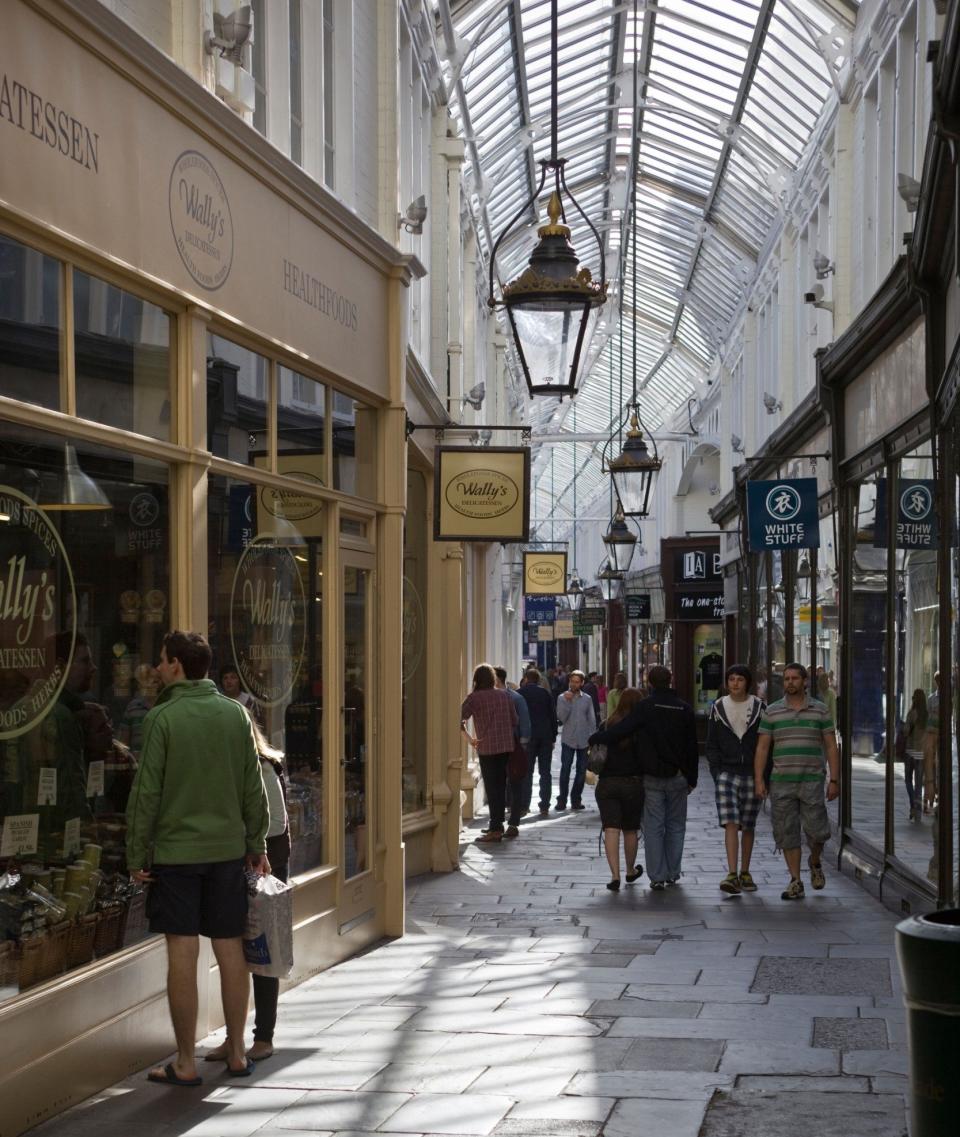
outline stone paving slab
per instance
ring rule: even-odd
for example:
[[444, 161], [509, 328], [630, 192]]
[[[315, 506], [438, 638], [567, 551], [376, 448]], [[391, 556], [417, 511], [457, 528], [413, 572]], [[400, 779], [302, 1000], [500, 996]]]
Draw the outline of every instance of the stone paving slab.
[[646, 879], [615, 894], [604, 889], [608, 869], [596, 850], [597, 816], [588, 790], [586, 812], [525, 820], [518, 840], [501, 846], [464, 846], [462, 872], [408, 882], [408, 933], [310, 979], [282, 996], [273, 1058], [242, 1085], [202, 1068], [207, 1083], [197, 1092], [174, 1091], [133, 1077], [35, 1131], [42, 1137], [371, 1137], [386, 1134], [477, 1137], [700, 1137], [792, 1137], [902, 1137], [906, 1080], [905, 1019], [892, 950], [896, 918], [849, 880], [830, 870], [826, 891], [795, 905], [779, 901], [786, 874], [773, 849], [765, 814], [752, 868], [761, 891], [728, 898], [717, 888], [726, 868], [711, 793], [697, 792], [690, 801], [684, 877], [677, 887], [653, 894]]

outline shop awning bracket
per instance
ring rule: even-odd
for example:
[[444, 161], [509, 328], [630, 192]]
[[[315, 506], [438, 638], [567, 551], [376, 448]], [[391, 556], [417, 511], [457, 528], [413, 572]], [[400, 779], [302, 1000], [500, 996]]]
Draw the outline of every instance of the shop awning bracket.
[[438, 443], [443, 442], [446, 431], [471, 431], [479, 437], [482, 432], [520, 432], [522, 441], [530, 442], [532, 438], [532, 426], [521, 424], [506, 425], [490, 424], [463, 424], [452, 422], [441, 424], [415, 424], [407, 417], [405, 431], [407, 440], [416, 430], [433, 430]]

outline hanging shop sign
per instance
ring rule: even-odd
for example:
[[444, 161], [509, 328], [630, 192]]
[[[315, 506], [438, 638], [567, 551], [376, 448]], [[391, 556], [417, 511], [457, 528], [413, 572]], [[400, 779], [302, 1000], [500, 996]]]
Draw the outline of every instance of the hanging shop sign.
[[724, 600], [722, 591], [702, 591], [674, 590], [673, 595], [673, 610], [669, 618], [677, 620], [722, 620], [724, 613]]
[[552, 624], [556, 617], [556, 600], [551, 596], [524, 596], [524, 615], [527, 622], [537, 624]]
[[[524, 591], [529, 606], [531, 596], [542, 595], [565, 595], [567, 575], [567, 556], [565, 552], [523, 552], [523, 569]], [[528, 614], [527, 619], [532, 621], [535, 617]]]
[[537, 628], [537, 641], [540, 642], [552, 641], [554, 638], [554, 624], [540, 624]]
[[582, 624], [592, 626], [601, 626], [605, 625], [607, 618], [606, 608], [602, 606], [589, 606], [581, 609], [576, 613], [576, 617]]
[[288, 703], [303, 666], [306, 643], [306, 613], [305, 594], [297, 561], [293, 549], [268, 538], [258, 537], [246, 547], [235, 572], [231, 598], [231, 643], [234, 661], [245, 688], [266, 707]]
[[529, 539], [530, 453], [527, 447], [502, 448], [437, 447], [435, 453], [434, 541], [525, 541]]
[[650, 594], [629, 594], [625, 597], [626, 615], [627, 620], [647, 620], [651, 618], [651, 598]]
[[554, 625], [554, 634], [556, 639], [568, 639], [574, 637], [574, 621], [572, 617], [563, 617], [557, 619]]
[[15, 739], [39, 723], [55, 706], [70, 669], [75, 642], [77, 602], [71, 566], [58, 531], [44, 510], [19, 490], [0, 485], [0, 679], [0, 739]]
[[760, 552], [777, 549], [806, 548], [819, 548], [820, 542], [816, 477], [792, 479], [747, 481], [747, 492], [749, 543], [750, 550]]
[[[895, 492], [897, 511], [895, 539], [895, 549], [920, 549], [937, 550], [939, 541], [938, 520], [935, 511], [935, 481], [927, 479], [897, 479]], [[878, 479], [876, 493], [876, 520], [873, 545], [878, 548], [885, 548], [888, 542], [887, 499], [886, 479]]]

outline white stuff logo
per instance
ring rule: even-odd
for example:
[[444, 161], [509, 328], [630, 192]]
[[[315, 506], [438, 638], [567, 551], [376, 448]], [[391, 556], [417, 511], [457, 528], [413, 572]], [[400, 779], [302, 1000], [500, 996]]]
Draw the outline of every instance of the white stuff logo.
[[766, 498], [766, 508], [769, 515], [781, 522], [790, 521], [799, 514], [801, 507], [801, 499], [799, 493], [789, 485], [778, 484], [769, 491]]
[[445, 496], [450, 508], [462, 516], [473, 519], [491, 520], [503, 517], [514, 509], [520, 499], [520, 491], [513, 479], [499, 471], [488, 469], [476, 469], [462, 473], [448, 483]]
[[168, 191], [170, 221], [174, 238], [183, 263], [194, 280], [208, 291], [216, 290], [225, 282], [231, 269], [234, 250], [234, 230], [229, 204], [224, 186], [213, 164], [199, 151], [187, 150], [178, 156], [171, 172]]
[[[31, 729], [52, 710], [65, 681], [74, 642], [76, 599], [71, 567], [59, 534], [41, 507], [17, 490], [0, 485], [0, 739], [14, 738]], [[57, 651], [56, 636], [62, 632], [70, 649]]]

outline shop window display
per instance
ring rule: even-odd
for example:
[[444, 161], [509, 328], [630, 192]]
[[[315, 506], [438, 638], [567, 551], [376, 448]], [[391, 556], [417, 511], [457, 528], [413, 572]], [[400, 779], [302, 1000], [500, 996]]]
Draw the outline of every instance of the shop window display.
[[74, 344], [75, 354], [77, 415], [84, 418], [159, 439], [169, 440], [171, 423], [171, 318], [160, 308], [132, 294], [78, 270], [73, 270]]
[[133, 729], [135, 701], [156, 698], [153, 667], [168, 620], [169, 570], [168, 477], [165, 465], [92, 444], [66, 440], [35, 429], [0, 424], [0, 809], [0, 998], [6, 998], [146, 935], [142, 893], [132, 893], [125, 870], [125, 808], [137, 763], [140, 735]]
[[888, 575], [886, 547], [877, 547], [877, 501], [883, 488], [878, 477], [850, 487], [853, 530], [851, 535], [852, 567], [850, 618], [851, 689], [857, 693], [848, 709], [849, 737], [845, 741], [851, 755], [851, 817], [853, 827], [880, 850], [884, 850], [885, 788], [886, 765], [885, 742], [885, 702]]
[[324, 506], [304, 493], [280, 492], [242, 480], [211, 475], [208, 480], [209, 599], [209, 640], [214, 654], [211, 675], [226, 693], [246, 704], [262, 724], [269, 742], [285, 754], [292, 852], [289, 871], [294, 875], [325, 864], [322, 647]]
[[60, 282], [62, 267], [59, 262], [6, 236], [0, 235], [0, 395], [52, 409], [60, 409], [60, 339], [61, 335]]
[[425, 601], [427, 585], [428, 519], [427, 484], [425, 476], [418, 470], [409, 470], [407, 477], [407, 505], [404, 534], [403, 627], [403, 755], [402, 790], [403, 811], [408, 813], [423, 809], [426, 803], [426, 720], [427, 710]]

